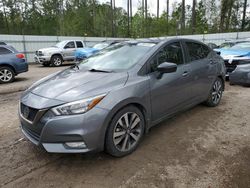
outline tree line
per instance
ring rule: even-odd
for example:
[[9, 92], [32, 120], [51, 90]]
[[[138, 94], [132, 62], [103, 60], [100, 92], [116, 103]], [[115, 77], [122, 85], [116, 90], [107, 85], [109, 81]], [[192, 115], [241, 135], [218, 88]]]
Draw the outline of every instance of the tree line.
[[[149, 12], [148, 0], [138, 0], [138, 10], [133, 10], [132, 5], [132, 0], [126, 0], [127, 4], [126, 8], [116, 7], [116, 0], [109, 0], [105, 3], [101, 3], [97, 0], [0, 0], [0, 34], [47, 35], [84, 36], [107, 37], [132, 37], [136, 38], [147, 37], [153, 37], [174, 35], [187, 34], [198, 34], [223, 32], [246, 31], [250, 30], [250, 19], [248, 9], [248, 4], [247, 0], [193, 0], [192, 5], [186, 4], [185, 0], [182, 0], [179, 4], [177, 1], [161, 0], [155, 0], [157, 9], [155, 15]], [[167, 9], [160, 13], [159, 6], [165, 6]], [[170, 13], [170, 5], [172, 10]]]

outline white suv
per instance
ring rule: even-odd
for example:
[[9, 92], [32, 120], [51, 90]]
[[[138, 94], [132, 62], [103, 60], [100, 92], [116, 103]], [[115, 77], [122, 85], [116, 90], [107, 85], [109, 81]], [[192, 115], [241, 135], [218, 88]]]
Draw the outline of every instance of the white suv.
[[35, 57], [35, 61], [46, 66], [50, 66], [50, 65], [54, 66], [58, 66], [62, 65], [63, 61], [74, 61], [75, 59], [75, 53], [76, 49], [83, 48], [85, 48], [85, 44], [83, 41], [77, 40], [67, 40], [59, 42], [55, 45], [48, 48], [38, 49], [40, 50], [36, 51]]

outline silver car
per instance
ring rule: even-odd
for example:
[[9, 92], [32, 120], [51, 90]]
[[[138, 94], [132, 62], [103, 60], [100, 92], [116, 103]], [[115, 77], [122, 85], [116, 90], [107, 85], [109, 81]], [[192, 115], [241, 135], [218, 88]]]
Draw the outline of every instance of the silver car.
[[64, 61], [74, 61], [75, 59], [75, 53], [77, 49], [81, 49], [85, 48], [85, 44], [83, 41], [77, 40], [64, 40], [66, 41], [62, 41], [52, 46], [47, 48], [43, 48], [36, 51], [35, 56], [35, 62], [42, 64], [44, 66], [51, 66], [49, 65], [56, 66], [60, 66], [62, 65]]
[[220, 102], [224, 88], [225, 70], [223, 59], [207, 46], [197, 41], [185, 39], [171, 39], [173, 40], [157, 41], [148, 40], [142, 41], [130, 41], [116, 44], [67, 69], [44, 78], [31, 86], [21, 97], [19, 113], [22, 132], [32, 142], [43, 147], [47, 152], [66, 153], [81, 153], [104, 150], [110, 154], [117, 157], [128, 155], [136, 149], [145, 134], [151, 127], [181, 111], [186, 110], [200, 103], [204, 103], [209, 106], [217, 106]]

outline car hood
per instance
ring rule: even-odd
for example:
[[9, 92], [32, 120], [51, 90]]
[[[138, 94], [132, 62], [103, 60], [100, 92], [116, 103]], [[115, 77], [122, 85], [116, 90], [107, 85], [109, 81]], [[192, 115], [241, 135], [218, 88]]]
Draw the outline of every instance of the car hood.
[[221, 53], [220, 55], [221, 55], [223, 59], [230, 59], [240, 57], [249, 57], [250, 59], [250, 52], [249, 50], [245, 50], [229, 49], [225, 49], [221, 48], [223, 49], [215, 49], [215, 51], [217, 51]]
[[41, 53], [47, 53], [56, 51], [58, 51], [56, 52], [61, 51], [61, 49], [57, 47], [49, 47], [47, 48], [43, 48], [38, 50], [43, 52]]
[[69, 102], [101, 94], [110, 92], [110, 91], [119, 87], [123, 87], [129, 75], [126, 72], [122, 73], [112, 73], [96, 72], [92, 72], [84, 70], [79, 70], [76, 68], [70, 68], [61, 72], [35, 86], [30, 90], [33, 94], [38, 95], [42, 97], [49, 98], [54, 100], [58, 100], [62, 101]]

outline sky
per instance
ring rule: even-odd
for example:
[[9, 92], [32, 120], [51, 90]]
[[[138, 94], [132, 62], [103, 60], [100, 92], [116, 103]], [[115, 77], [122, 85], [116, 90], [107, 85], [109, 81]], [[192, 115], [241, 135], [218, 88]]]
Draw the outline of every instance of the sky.
[[[157, 0], [148, 0], [148, 4], [149, 12], [155, 14], [156, 16], [157, 8]], [[126, 11], [127, 7], [127, 0], [115, 0], [116, 6], [119, 7], [123, 7]], [[160, 13], [162, 13], [165, 9], [166, 11], [166, 1], [168, 0], [160, 0]], [[140, 0], [132, 0], [133, 10], [133, 15], [136, 11]], [[181, 0], [170, 0], [170, 13], [172, 10], [172, 3], [176, 1], [177, 3], [181, 2]], [[99, 2], [103, 3], [108, 2], [110, 2], [110, 0], [99, 0]], [[186, 0], [186, 4], [192, 4], [192, 0]]]

